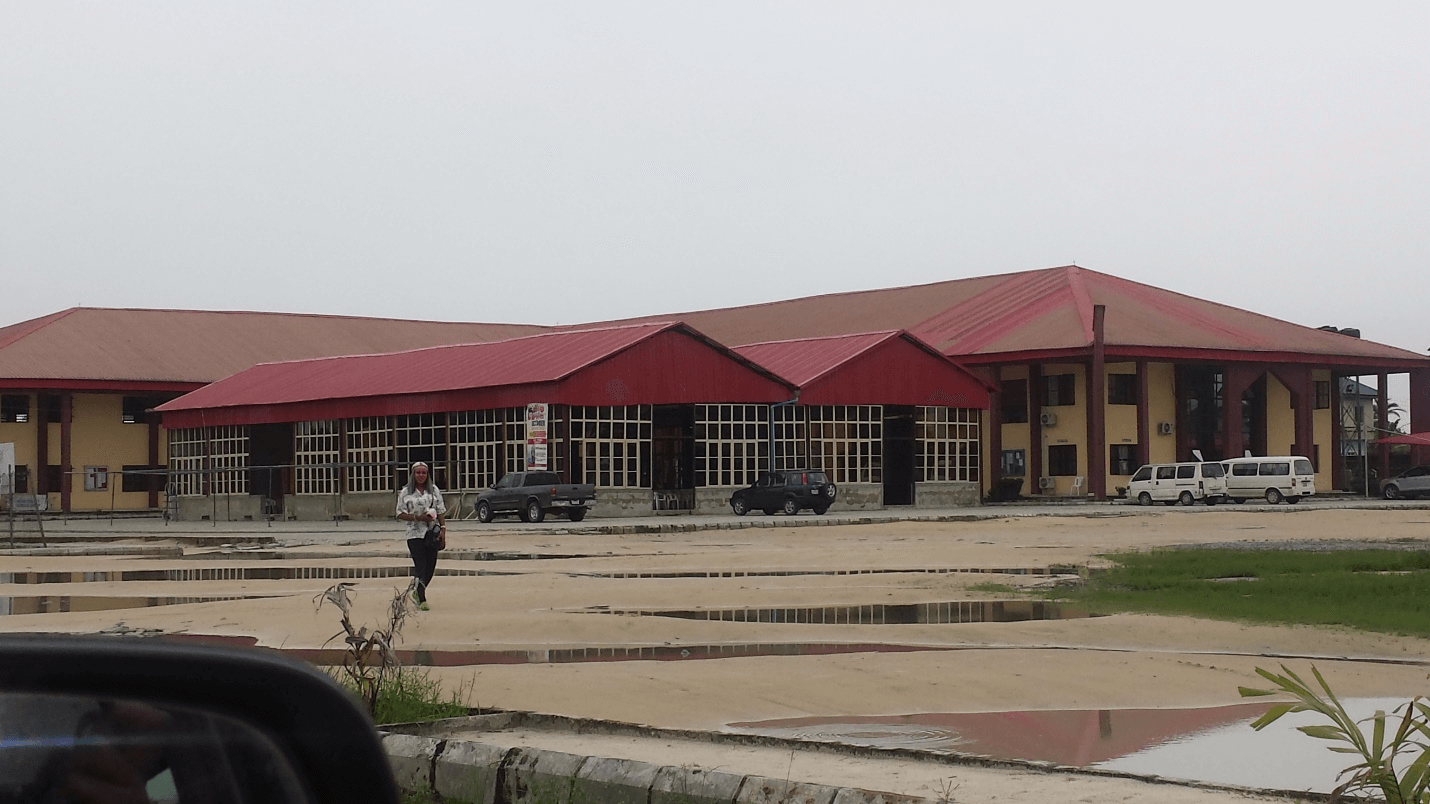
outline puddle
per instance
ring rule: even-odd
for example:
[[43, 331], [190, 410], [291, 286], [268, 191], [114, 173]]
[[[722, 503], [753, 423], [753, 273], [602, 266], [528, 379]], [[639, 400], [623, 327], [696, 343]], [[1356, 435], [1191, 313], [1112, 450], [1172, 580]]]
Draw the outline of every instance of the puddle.
[[751, 577], [840, 576], [892, 574], [974, 574], [1040, 576], [1050, 576], [1079, 575], [1079, 568], [1069, 565], [1053, 565], [1042, 567], [984, 568], [968, 567], [956, 567], [934, 568], [926, 567], [862, 569], [816, 570], [761, 570], [741, 571], [723, 570], [701, 571], [613, 572], [590, 572], [572, 573], [583, 577], [618, 579], [740, 578]]
[[[83, 572], [0, 572], [0, 584], [32, 585], [61, 583], [68, 584], [110, 582], [167, 582], [335, 579], [373, 579], [410, 577], [412, 569], [410, 565], [381, 567], [207, 567]], [[476, 576], [490, 573], [482, 570], [439, 567], [436, 574], [440, 576]]]
[[626, 616], [656, 616], [693, 620], [766, 623], [881, 625], [914, 624], [1005, 623], [1040, 620], [1080, 619], [1095, 616], [1083, 611], [1041, 601], [956, 601], [916, 604], [881, 604], [850, 606], [741, 609], [664, 610], [629, 610], [587, 609], [586, 612]]
[[[523, 650], [398, 650], [398, 657], [403, 664], [433, 667], [452, 667], [495, 664], [539, 664], [644, 661], [677, 661], [769, 656], [807, 656], [858, 653], [918, 652], [962, 649], [953, 647], [859, 643], [752, 643], [727, 645], [681, 645], [630, 647], [584, 647]], [[319, 665], [342, 664], [344, 651], [334, 649], [304, 649], [284, 648], [282, 652]]]
[[[1337, 785], [1336, 772], [1352, 763], [1353, 757], [1328, 751], [1329, 742], [1308, 737], [1295, 728], [1327, 722], [1313, 713], [1290, 714], [1258, 733], [1249, 726], [1270, 704], [1262, 701], [1212, 708], [1027, 711], [875, 717], [806, 718], [728, 724], [736, 732], [851, 745], [981, 755], [995, 758], [1035, 761], [1200, 782], [1283, 790], [1328, 792]], [[1389, 712], [1409, 699], [1366, 698], [1342, 700], [1353, 717], [1360, 719], [1379, 709]], [[1414, 760], [1413, 754], [1404, 758], [1402, 766]]]
[[103, 611], [222, 601], [255, 599], [263, 596], [204, 596], [200, 597], [178, 596], [125, 597], [121, 596], [0, 596], [0, 616], [12, 615]]

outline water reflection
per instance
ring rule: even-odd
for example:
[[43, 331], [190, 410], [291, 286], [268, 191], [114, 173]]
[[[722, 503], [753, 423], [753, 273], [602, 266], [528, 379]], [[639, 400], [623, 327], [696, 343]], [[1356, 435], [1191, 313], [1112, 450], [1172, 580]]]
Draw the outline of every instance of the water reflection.
[[[1354, 757], [1327, 751], [1328, 742], [1307, 737], [1295, 728], [1325, 722], [1312, 713], [1290, 714], [1258, 733], [1249, 726], [1271, 704], [1262, 701], [1211, 708], [1026, 711], [979, 713], [934, 713], [881, 717], [805, 718], [728, 724], [739, 732], [865, 746], [901, 748], [1043, 762], [1210, 783], [1285, 790], [1328, 792], [1336, 786], [1338, 770], [1352, 763]], [[1343, 699], [1348, 711], [1357, 719], [1371, 716], [1378, 708], [1389, 712], [1407, 699]]]
[[621, 610], [599, 609], [597, 613], [631, 616], [653, 616], [710, 621], [774, 623], [881, 625], [908, 624], [948, 624], [990, 622], [1003, 623], [1039, 620], [1079, 619], [1093, 616], [1086, 611], [1039, 601], [953, 601], [912, 604], [879, 604], [848, 606], [679, 610]]
[[0, 616], [11, 615], [103, 611], [221, 601], [253, 599], [259, 596], [86, 596], [51, 595], [47, 596], [0, 596]]

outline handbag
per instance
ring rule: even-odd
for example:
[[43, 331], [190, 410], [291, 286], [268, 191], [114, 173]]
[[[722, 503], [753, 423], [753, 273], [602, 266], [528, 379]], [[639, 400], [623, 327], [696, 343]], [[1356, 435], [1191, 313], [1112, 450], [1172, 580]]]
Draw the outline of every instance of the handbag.
[[429, 526], [423, 537], [425, 543], [429, 546], [433, 546], [439, 551], [445, 548], [445, 537], [442, 531], [442, 525], [434, 520]]

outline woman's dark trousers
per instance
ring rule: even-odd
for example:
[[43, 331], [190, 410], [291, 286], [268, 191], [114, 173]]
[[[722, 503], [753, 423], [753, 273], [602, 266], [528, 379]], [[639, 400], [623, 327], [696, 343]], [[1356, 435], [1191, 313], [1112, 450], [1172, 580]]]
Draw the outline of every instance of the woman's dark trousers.
[[437, 545], [425, 539], [408, 539], [407, 544], [414, 564], [413, 575], [417, 580], [415, 593], [419, 602], [426, 602], [426, 589], [434, 576], [438, 553]]

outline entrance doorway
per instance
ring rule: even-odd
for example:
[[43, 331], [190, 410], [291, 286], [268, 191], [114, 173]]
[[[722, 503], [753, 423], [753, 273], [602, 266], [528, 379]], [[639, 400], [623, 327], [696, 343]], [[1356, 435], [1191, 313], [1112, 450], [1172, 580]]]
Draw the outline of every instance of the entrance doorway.
[[694, 510], [694, 478], [695, 414], [693, 405], [654, 406], [652, 413], [651, 475], [652, 493], [653, 510]]
[[913, 505], [915, 501], [915, 478], [914, 467], [916, 440], [916, 409], [912, 406], [887, 406], [883, 406], [883, 496], [885, 506], [904, 506]]
[[282, 501], [288, 486], [289, 475], [294, 456], [294, 436], [292, 423], [252, 425], [249, 432], [249, 464], [253, 467], [249, 473], [249, 493], [273, 501], [278, 510], [282, 510]]

